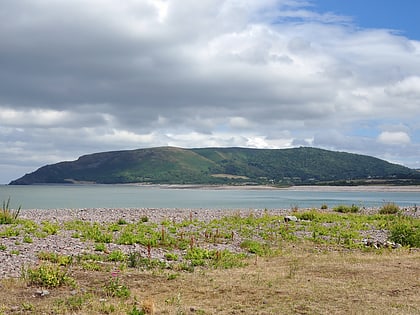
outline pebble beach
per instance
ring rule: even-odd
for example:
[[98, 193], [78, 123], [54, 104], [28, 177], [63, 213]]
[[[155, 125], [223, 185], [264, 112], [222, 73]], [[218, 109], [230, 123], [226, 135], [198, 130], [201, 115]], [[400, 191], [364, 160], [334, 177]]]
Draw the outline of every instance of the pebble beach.
[[[260, 216], [266, 214], [283, 216], [291, 214], [292, 209], [279, 209], [269, 210], [249, 209], [227, 210], [203, 209], [170, 209], [152, 208], [118, 209], [102, 209], [55, 209], [45, 210], [39, 209], [21, 210], [19, 218], [31, 220], [39, 224], [43, 221], [47, 221], [61, 225], [68, 221], [79, 220], [89, 222], [107, 223], [116, 222], [122, 219], [129, 223], [137, 222], [143, 217], [147, 217], [149, 222], [159, 223], [165, 220], [180, 222], [186, 219], [192, 219], [207, 222], [224, 216], [233, 215], [247, 216], [251, 214], [255, 216]], [[72, 232], [61, 228], [57, 234], [41, 238], [33, 237], [31, 243], [23, 241], [23, 235], [0, 238], [0, 244], [6, 250], [0, 250], [0, 278], [19, 277], [23, 266], [35, 265], [40, 261], [36, 255], [40, 252], [54, 252], [61, 255], [75, 255], [93, 251], [91, 242], [85, 242], [78, 238], [72, 237]], [[126, 245], [108, 244], [110, 251], [119, 249], [126, 253], [134, 249], [145, 255], [147, 250], [140, 245]], [[420, 211], [413, 208], [401, 209], [405, 215], [419, 217]], [[370, 231], [373, 236], [382, 242], [387, 236], [386, 231]], [[157, 249], [152, 252], [154, 258], [162, 258], [164, 254], [163, 250]], [[239, 243], [228, 244], [230, 251], [240, 251]], [[378, 209], [369, 209], [363, 208], [360, 213], [369, 214], [376, 213]], [[6, 225], [0, 225], [0, 232], [9, 227]], [[298, 209], [303, 212], [306, 209]]]

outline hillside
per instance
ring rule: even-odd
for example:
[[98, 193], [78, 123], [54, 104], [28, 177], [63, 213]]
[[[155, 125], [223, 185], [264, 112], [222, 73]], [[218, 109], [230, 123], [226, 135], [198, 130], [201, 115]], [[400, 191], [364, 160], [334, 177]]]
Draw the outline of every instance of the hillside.
[[16, 185], [51, 183], [75, 183], [84, 182], [109, 184], [120, 183], [183, 184], [271, 184], [278, 185], [301, 184], [364, 184], [372, 182], [389, 183], [418, 183], [420, 179], [420, 174], [414, 170], [387, 162], [373, 157], [342, 152], [336, 152], [314, 148], [268, 149], [228, 148], [209, 148], [187, 149], [171, 147], [152, 148], [98, 153], [82, 156], [75, 161], [69, 161], [45, 166], [10, 183]]

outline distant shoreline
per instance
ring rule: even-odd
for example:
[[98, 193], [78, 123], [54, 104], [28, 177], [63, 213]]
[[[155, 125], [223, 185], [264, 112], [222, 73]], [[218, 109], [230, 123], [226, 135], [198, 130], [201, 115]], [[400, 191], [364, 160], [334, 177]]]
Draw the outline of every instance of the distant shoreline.
[[327, 191], [336, 192], [346, 192], [344, 191], [355, 192], [363, 191], [372, 192], [420, 192], [420, 185], [350, 185], [346, 186], [326, 185], [302, 185], [282, 187], [269, 185], [222, 185], [200, 184], [159, 184], [137, 183], [126, 183], [104, 184], [96, 183], [79, 182], [75, 183], [45, 183], [26, 185], [20, 185], [0, 184], [0, 186], [79, 186], [110, 186], [114, 185], [123, 186], [131, 186], [166, 189], [186, 189], [209, 190], [277, 190], [322, 192]]
[[152, 184], [135, 183], [131, 184], [123, 184], [128, 185], [160, 188], [165, 189], [191, 189], [214, 190], [278, 190], [301, 191], [310, 191], [314, 192], [319, 191], [360, 191], [370, 191], [374, 192], [376, 191], [381, 192], [385, 191], [396, 192], [420, 192], [420, 185], [397, 186], [389, 185], [370, 185], [348, 186], [322, 186], [312, 185], [314, 186], [307, 185], [299, 186], [279, 187], [267, 185], [216, 185], [184, 184], [186, 185], [178, 184]]
[[[344, 191], [355, 192], [363, 191], [372, 192], [420, 192], [420, 185], [350, 185], [346, 186], [326, 185], [302, 185], [282, 187], [269, 185], [222, 185], [200, 184], [160, 184], [138, 183], [126, 183], [104, 184], [81, 182], [75, 183], [45, 183], [26, 185], [22, 185], [24, 186], [84, 186], [82, 185], [90, 186], [110, 186], [114, 185], [125, 186], [133, 186], [166, 189], [186, 189], [209, 190], [277, 190], [322, 192], [327, 191], [336, 192], [346, 192]], [[2, 184], [1, 186], [21, 186], [21, 185]]]

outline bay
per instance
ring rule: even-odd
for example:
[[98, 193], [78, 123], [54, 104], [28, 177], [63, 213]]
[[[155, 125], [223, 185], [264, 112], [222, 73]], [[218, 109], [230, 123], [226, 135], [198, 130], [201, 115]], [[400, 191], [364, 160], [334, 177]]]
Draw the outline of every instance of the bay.
[[180, 188], [153, 186], [129, 185], [41, 185], [17, 186], [1, 185], [0, 190], [0, 201], [5, 201], [10, 197], [12, 209], [20, 206], [24, 209], [67, 209], [90, 208], [164, 208], [213, 209], [288, 209], [292, 207], [305, 208], [318, 208], [323, 204], [333, 207], [337, 205], [350, 205], [355, 204], [363, 207], [378, 207], [387, 202], [394, 202], [401, 206], [413, 206], [420, 205], [420, 194], [418, 190], [409, 191], [379, 190], [366, 189], [346, 190], [324, 188], [320, 189], [306, 189], [297, 187], [292, 189], [269, 189], [251, 188], [243, 189], [239, 188], [219, 189], [209, 187], [202, 189], [184, 187]]

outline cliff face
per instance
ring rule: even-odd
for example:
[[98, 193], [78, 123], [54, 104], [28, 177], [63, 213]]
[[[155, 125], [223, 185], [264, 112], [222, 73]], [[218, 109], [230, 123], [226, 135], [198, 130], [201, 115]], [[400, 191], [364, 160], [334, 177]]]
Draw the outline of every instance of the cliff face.
[[408, 168], [390, 163], [373, 157], [342, 152], [336, 152], [313, 148], [275, 149], [221, 148], [209, 148], [187, 149], [168, 147], [97, 153], [83, 156], [76, 160], [44, 166], [33, 172], [11, 182], [12, 185], [50, 183], [77, 183], [81, 182], [98, 183], [139, 183], [192, 184], [276, 184], [280, 185], [295, 184], [305, 184], [340, 183], [358, 180], [363, 182], [374, 181], [401, 182], [410, 183], [419, 181], [420, 173]]

